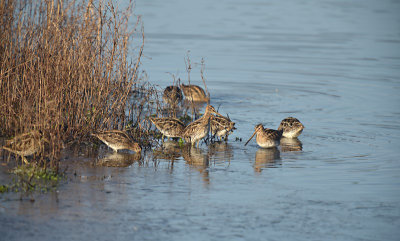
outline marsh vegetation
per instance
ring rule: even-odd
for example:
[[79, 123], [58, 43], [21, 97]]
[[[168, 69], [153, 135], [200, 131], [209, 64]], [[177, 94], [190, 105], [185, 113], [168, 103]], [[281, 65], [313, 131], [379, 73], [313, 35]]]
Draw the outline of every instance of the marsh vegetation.
[[[121, 11], [112, 1], [25, 1], [5, 0], [0, 3], [0, 135], [9, 138], [34, 131], [42, 133], [41, 138], [46, 139], [41, 150], [35, 153], [33, 160], [39, 167], [47, 167], [58, 172], [60, 152], [68, 143], [81, 141], [89, 138], [90, 133], [100, 130], [131, 128], [131, 132], [138, 140], [145, 139], [147, 129], [144, 123], [143, 110], [153, 103], [148, 100], [153, 97], [154, 91], [140, 77], [140, 62], [142, 55], [144, 39], [141, 17], [133, 15], [133, 2]], [[129, 49], [133, 42], [137, 45], [136, 49]]]
[[[28, 163], [55, 173], [59, 173], [60, 152], [67, 146], [76, 143], [91, 141], [100, 143], [90, 134], [105, 130], [124, 130], [144, 148], [149, 148], [162, 136], [154, 130], [148, 116], [177, 116], [187, 124], [192, 118], [188, 114], [188, 107], [184, 114], [176, 111], [176, 102], [173, 106], [162, 103], [160, 90], [147, 82], [145, 72], [140, 69], [145, 37], [140, 16], [133, 15], [133, 1], [126, 8], [120, 9], [111, 1], [71, 1], [67, 0], [23, 1], [5, 0], [0, 3], [0, 108], [0, 137], [22, 139], [19, 144], [12, 141], [5, 141], [4, 150], [18, 150], [2, 159], [15, 160], [18, 164], [20, 158], [24, 161], [23, 166]], [[185, 60], [190, 85], [190, 73], [193, 67], [188, 54]], [[204, 84], [204, 60], [201, 60], [201, 77]], [[195, 111], [191, 113], [196, 117], [196, 110], [192, 100], [187, 106], [191, 106]], [[174, 75], [173, 85], [179, 84]], [[28, 162], [25, 156], [32, 155]], [[30, 151], [20, 151], [25, 148]]]

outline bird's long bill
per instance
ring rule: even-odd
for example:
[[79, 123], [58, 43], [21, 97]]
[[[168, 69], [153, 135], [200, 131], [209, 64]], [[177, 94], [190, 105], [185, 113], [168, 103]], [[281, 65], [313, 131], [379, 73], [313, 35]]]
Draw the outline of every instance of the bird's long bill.
[[214, 112], [213, 113], [221, 117], [225, 118], [225, 117], [216, 111]]
[[245, 146], [249, 143], [252, 138], [253, 138], [257, 131], [254, 131], [254, 132], [247, 142], [246, 141]]
[[211, 131], [212, 134], [212, 127], [211, 122], [213, 118], [211, 114], [210, 117], [208, 119], [207, 126], [208, 124], [208, 128], [207, 132], [208, 130], [207, 137]]

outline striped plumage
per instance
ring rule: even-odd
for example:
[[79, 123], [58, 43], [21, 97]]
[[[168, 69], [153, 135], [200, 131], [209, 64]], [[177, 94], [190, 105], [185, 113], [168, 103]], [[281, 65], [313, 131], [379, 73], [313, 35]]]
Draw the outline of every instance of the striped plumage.
[[283, 119], [278, 128], [278, 130], [283, 130], [283, 137], [292, 138], [298, 137], [302, 132], [304, 128], [303, 124], [297, 119], [293, 117], [289, 117], [284, 119]]
[[171, 105], [175, 105], [179, 103], [183, 99], [183, 95], [181, 89], [177, 86], [168, 86], [164, 89], [163, 96], [163, 101]]
[[211, 118], [213, 113], [217, 115], [221, 116], [214, 108], [213, 106], [209, 105], [207, 105], [204, 115], [200, 118], [191, 123], [184, 129], [183, 133], [183, 137], [185, 141], [195, 146], [196, 142], [198, 147], [199, 145], [200, 140], [207, 136], [209, 131], [209, 127], [210, 119]]
[[160, 117], [162, 118], [151, 117], [150, 120], [163, 135], [168, 137], [168, 140], [171, 136], [171, 138], [178, 137], [182, 137], [182, 133], [185, 128], [185, 125], [179, 120], [175, 118], [169, 117]]
[[255, 126], [255, 130], [253, 134], [245, 144], [246, 146], [250, 140], [257, 134], [256, 139], [257, 144], [261, 147], [264, 148], [276, 147], [280, 144], [280, 140], [282, 136], [282, 130], [274, 130], [266, 128], [264, 129], [263, 124], [259, 124]]
[[215, 117], [211, 119], [211, 131], [213, 136], [223, 137], [227, 138], [227, 136], [235, 129], [235, 122], [231, 121], [228, 117], [220, 116], [215, 116]]
[[205, 92], [202, 88], [196, 85], [187, 85], [181, 84], [180, 86], [184, 94], [186, 99], [190, 101], [202, 101], [207, 102], [209, 99], [208, 95]]
[[16, 136], [10, 140], [6, 141], [6, 143], [2, 148], [8, 151], [18, 155], [21, 156], [22, 160], [26, 163], [28, 163], [28, 162], [25, 157], [25, 156], [29, 156], [34, 154], [38, 152], [42, 146], [44, 141], [48, 142], [47, 141], [46, 139], [42, 137], [41, 133], [38, 131], [32, 131], [30, 132], [21, 134]]
[[105, 131], [93, 134], [91, 135], [96, 137], [99, 139], [116, 152], [119, 150], [127, 149], [136, 152], [141, 152], [141, 148], [139, 144], [132, 140], [128, 134], [122, 131], [116, 130], [113, 130], [109, 131]]

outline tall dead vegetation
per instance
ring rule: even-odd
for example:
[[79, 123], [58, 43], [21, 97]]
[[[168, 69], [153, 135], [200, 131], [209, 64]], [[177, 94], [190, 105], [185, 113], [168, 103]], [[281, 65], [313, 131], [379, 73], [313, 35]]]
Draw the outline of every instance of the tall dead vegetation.
[[[51, 166], [56, 166], [63, 143], [84, 138], [94, 131], [106, 129], [122, 129], [128, 125], [135, 127], [141, 127], [143, 109], [147, 102], [134, 97], [145, 88], [139, 81], [139, 67], [143, 49], [144, 37], [140, 17], [134, 16], [132, 1], [121, 12], [111, 0], [97, 1], [52, 0], [32, 1], [0, 0], [0, 136], [12, 136], [37, 129], [45, 134], [50, 143], [45, 157], [51, 160]], [[136, 43], [137, 48], [131, 53], [132, 40]], [[140, 94], [141, 98], [150, 98], [149, 94]]]

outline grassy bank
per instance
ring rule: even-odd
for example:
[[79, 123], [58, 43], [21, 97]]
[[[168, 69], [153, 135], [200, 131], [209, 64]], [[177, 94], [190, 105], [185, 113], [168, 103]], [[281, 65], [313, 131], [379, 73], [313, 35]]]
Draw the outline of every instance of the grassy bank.
[[[35, 156], [38, 163], [44, 164], [53, 169], [57, 169], [61, 149], [67, 142], [83, 140], [95, 131], [113, 129], [122, 129], [126, 126], [131, 126], [140, 140], [145, 133], [143, 109], [149, 104], [147, 100], [151, 97], [151, 92], [140, 82], [139, 69], [143, 48], [144, 38], [140, 18], [133, 15], [132, 1], [125, 9], [119, 9], [110, 1], [80, 1], [58, 0], [28, 1], [0, 0], [0, 136], [12, 137], [18, 134], [36, 130], [43, 134], [48, 141], [42, 152]], [[131, 41], [136, 41], [137, 48], [132, 52], [128, 47], [134, 45]]]

